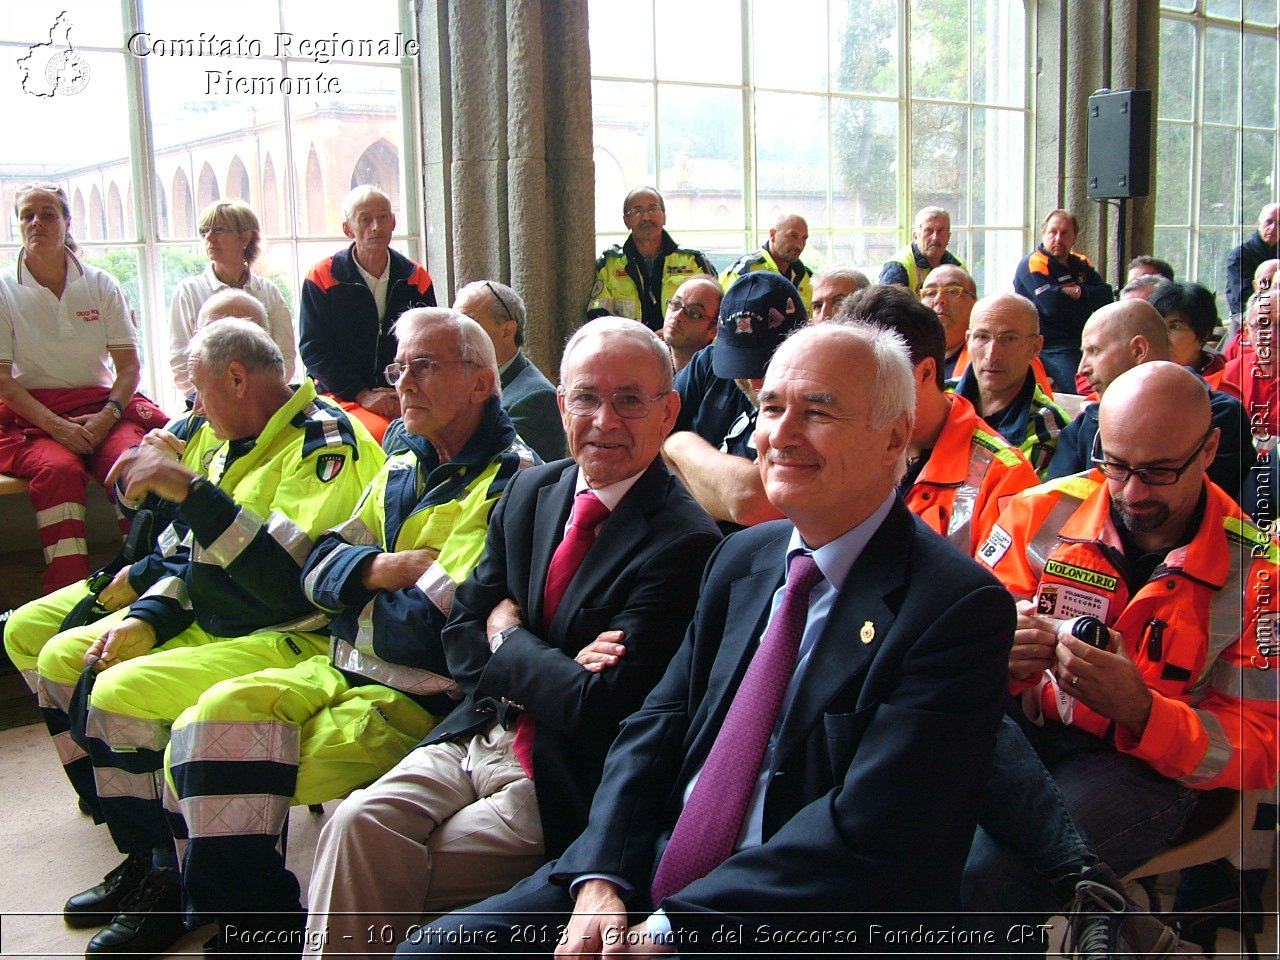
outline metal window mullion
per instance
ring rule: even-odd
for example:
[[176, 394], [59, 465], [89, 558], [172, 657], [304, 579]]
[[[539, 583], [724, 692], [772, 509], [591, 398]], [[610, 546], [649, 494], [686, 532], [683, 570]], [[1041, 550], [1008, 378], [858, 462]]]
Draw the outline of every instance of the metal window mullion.
[[1189, 211], [1190, 231], [1188, 251], [1188, 276], [1199, 276], [1200, 202], [1203, 137], [1204, 65], [1205, 21], [1200, 19], [1193, 22], [1192, 66], [1194, 95], [1192, 104], [1191, 175]]
[[744, 197], [743, 214], [745, 223], [742, 235], [744, 250], [753, 250], [759, 233], [758, 214], [758, 166], [756, 162], [756, 145], [754, 56], [751, 0], [741, 0], [740, 6], [741, 26], [741, 81], [743, 120], [743, 183]]
[[909, 242], [910, 236], [912, 194], [911, 173], [912, 154], [911, 145], [912, 88], [910, 78], [910, 6], [908, 0], [899, 0], [898, 6], [899, 26], [898, 48], [899, 80], [898, 102], [900, 122], [898, 158], [899, 162], [898, 207], [898, 220], [900, 225], [907, 224], [907, 228], [899, 227], [899, 243]]

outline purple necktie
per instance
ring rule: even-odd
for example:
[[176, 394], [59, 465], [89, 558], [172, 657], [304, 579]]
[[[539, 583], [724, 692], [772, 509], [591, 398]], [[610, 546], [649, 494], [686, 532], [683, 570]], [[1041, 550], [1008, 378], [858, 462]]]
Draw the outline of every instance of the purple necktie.
[[[543, 625], [548, 629], [571, 582], [595, 538], [596, 530], [610, 514], [609, 508], [590, 490], [584, 489], [576, 494], [569, 523], [563, 539], [552, 556], [544, 591]], [[527, 776], [532, 777], [532, 752], [535, 728], [534, 716], [522, 711], [518, 718], [513, 750]]]
[[771, 620], [741, 682], [659, 864], [651, 889], [654, 905], [710, 872], [731, 855], [746, 815], [768, 743], [794, 670], [808, 612], [809, 593], [823, 575], [810, 555], [801, 553], [793, 557], [782, 603]]

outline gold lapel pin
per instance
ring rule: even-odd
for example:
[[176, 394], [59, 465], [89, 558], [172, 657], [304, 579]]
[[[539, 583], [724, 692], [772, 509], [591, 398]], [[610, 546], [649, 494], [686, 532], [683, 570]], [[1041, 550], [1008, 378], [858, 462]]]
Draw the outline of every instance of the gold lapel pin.
[[869, 644], [875, 639], [875, 628], [872, 622], [868, 620], [862, 626], [860, 632], [860, 639], [865, 644]]

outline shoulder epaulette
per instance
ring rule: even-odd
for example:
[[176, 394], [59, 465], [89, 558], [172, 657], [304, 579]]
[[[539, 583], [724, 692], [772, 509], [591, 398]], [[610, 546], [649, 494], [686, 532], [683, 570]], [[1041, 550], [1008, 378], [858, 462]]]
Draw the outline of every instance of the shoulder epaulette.
[[304, 430], [303, 459], [322, 448], [350, 447], [354, 459], [358, 459], [359, 453], [354, 431], [349, 418], [341, 409], [318, 398], [305, 405], [290, 421], [293, 426]]

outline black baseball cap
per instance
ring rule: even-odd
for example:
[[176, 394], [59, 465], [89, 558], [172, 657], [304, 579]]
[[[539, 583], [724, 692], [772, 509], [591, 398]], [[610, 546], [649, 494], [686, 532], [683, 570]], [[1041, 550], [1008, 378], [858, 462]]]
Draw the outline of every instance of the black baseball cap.
[[743, 274], [729, 287], [722, 300], [712, 356], [712, 368], [715, 375], [724, 379], [757, 379], [763, 377], [768, 363], [778, 346], [794, 331], [807, 323], [808, 316], [799, 292], [793, 284], [780, 274], [770, 270], [757, 270]]

